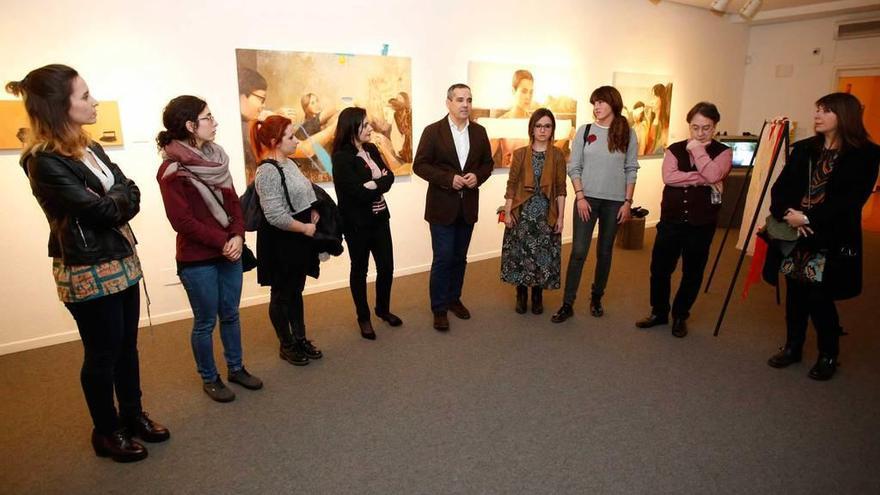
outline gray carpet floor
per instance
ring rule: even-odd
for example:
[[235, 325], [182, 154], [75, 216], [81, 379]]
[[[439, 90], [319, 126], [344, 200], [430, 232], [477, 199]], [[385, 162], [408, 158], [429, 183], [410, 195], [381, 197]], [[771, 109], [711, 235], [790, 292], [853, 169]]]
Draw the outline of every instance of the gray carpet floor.
[[548, 291], [544, 316], [513, 313], [513, 288], [500, 282], [498, 259], [469, 264], [464, 299], [475, 317], [465, 322], [450, 316], [452, 328], [448, 335], [433, 331], [428, 306], [426, 273], [400, 278], [394, 284], [393, 310], [406, 321], [396, 330], [377, 322], [378, 341], [360, 339], [348, 289], [306, 296], [308, 334], [324, 351], [325, 359], [298, 368], [281, 361], [264, 305], [242, 310], [246, 366], [267, 385], [256, 393], [235, 386], [236, 401], [218, 405], [202, 393], [189, 348], [188, 320], [141, 330], [140, 347], [145, 409], [173, 431], [170, 442], [149, 446], [149, 459], [129, 466], [94, 457], [89, 444], [90, 423], [77, 378], [82, 352], [78, 341], [0, 357], [0, 493], [797, 493], [880, 494], [880, 341], [877, 337], [880, 287], [880, 235], [866, 233], [865, 291], [860, 298], [838, 304], [848, 336], [842, 339], [842, 366], [834, 380], [820, 384], [805, 377], [817, 353], [811, 329], [804, 362], [784, 370], [770, 369], [764, 362], [784, 340], [783, 313], [768, 285], [757, 286], [747, 300], [734, 297], [719, 338], [711, 335], [738, 252], [728, 248], [712, 290], [696, 302], [687, 339], [673, 339], [667, 326], [641, 331], [632, 324], [648, 312], [648, 267], [654, 231], [649, 229], [644, 250], [616, 250], [604, 318], [592, 318], [586, 309], [595, 256], [590, 253], [574, 318], [560, 325], [548, 319], [561, 302], [561, 291]]

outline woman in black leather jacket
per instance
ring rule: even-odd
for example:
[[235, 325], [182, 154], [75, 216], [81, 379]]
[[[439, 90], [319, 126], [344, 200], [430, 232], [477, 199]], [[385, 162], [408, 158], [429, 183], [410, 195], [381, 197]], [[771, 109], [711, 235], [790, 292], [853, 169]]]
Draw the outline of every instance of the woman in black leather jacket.
[[[31, 135], [20, 160], [34, 193], [50, 225], [48, 248], [59, 297], [76, 321], [84, 348], [81, 384], [94, 425], [91, 439], [95, 454], [121, 462], [139, 461], [147, 456], [147, 450], [131, 436], [149, 442], [162, 442], [170, 437], [168, 430], [150, 419], [142, 408], [137, 343], [140, 298], [138, 285], [142, 275], [135, 247], [136, 241], [127, 222], [139, 212], [140, 190], [84, 131], [82, 126], [95, 123], [97, 101], [90, 95], [87, 85], [74, 69], [63, 65], [50, 65], [32, 71], [22, 81], [6, 84], [7, 91], [23, 97], [31, 126]], [[114, 388], [119, 410], [114, 403]]]

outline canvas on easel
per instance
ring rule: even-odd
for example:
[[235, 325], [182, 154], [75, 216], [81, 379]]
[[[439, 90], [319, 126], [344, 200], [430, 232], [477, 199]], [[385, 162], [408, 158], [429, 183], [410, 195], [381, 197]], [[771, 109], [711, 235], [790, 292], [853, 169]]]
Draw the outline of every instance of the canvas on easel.
[[[762, 227], [769, 212], [770, 203], [769, 199], [765, 199], [758, 209], [758, 204], [761, 194], [762, 186], [768, 179], [771, 186], [776, 180], [785, 164], [786, 154], [778, 152], [783, 141], [784, 123], [780, 122], [776, 123], [768, 122], [761, 136], [751, 172], [750, 183], [743, 213], [743, 219], [751, 219], [757, 212], [757, 220], [751, 241], [747, 247], [747, 255], [754, 255], [754, 233]], [[743, 249], [749, 231], [740, 228], [737, 249]], [[775, 167], [773, 167], [773, 160], [775, 160]]]

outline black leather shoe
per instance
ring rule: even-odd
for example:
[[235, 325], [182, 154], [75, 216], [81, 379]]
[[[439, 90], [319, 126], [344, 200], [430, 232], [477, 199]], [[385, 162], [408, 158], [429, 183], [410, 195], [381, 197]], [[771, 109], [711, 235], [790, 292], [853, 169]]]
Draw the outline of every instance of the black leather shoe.
[[238, 384], [250, 390], [258, 390], [263, 387], [263, 383], [261, 379], [251, 374], [243, 367], [242, 368], [232, 373], [228, 374], [227, 378], [229, 382]]
[[224, 403], [233, 401], [235, 398], [235, 393], [225, 385], [219, 376], [218, 376], [214, 382], [203, 383], [203, 389], [210, 398], [218, 402]]
[[601, 302], [601, 296], [592, 295], [590, 303], [590, 312], [593, 317], [600, 317], [604, 315], [604, 309]]
[[136, 441], [132, 440], [127, 431], [123, 428], [116, 431], [109, 435], [102, 435], [93, 430], [91, 440], [93, 448], [97, 456], [102, 457], [110, 457], [113, 461], [122, 463], [139, 461], [145, 459], [148, 455], [148, 451], [143, 445]]
[[297, 340], [295, 345], [303, 352], [308, 359], [313, 360], [321, 359], [323, 357], [323, 353], [313, 345], [311, 341], [307, 339], [303, 339], [301, 340]]
[[825, 381], [830, 380], [833, 376], [839, 363], [836, 357], [834, 357], [827, 355], [820, 355], [815, 365], [811, 369], [807, 375], [812, 379], [820, 381]]
[[555, 323], [560, 323], [565, 321], [569, 318], [573, 316], [573, 309], [571, 304], [567, 303], [563, 303], [560, 309], [551, 317], [551, 321]]
[[360, 331], [362, 338], [369, 340], [376, 340], [376, 334], [371, 323], [368, 319], [367, 321], [358, 321], [358, 326], [359, 324]]
[[434, 317], [433, 327], [438, 331], [444, 332], [449, 330], [449, 326], [450, 327], [446, 311], [438, 311], [433, 313]]
[[380, 313], [376, 312], [376, 316], [387, 323], [393, 327], [401, 326], [403, 323], [401, 319], [397, 316], [390, 312]]
[[668, 316], [659, 316], [651, 313], [651, 315], [635, 323], [636, 327], [641, 328], [651, 328], [655, 326], [668, 324]]
[[684, 338], [688, 333], [688, 331], [685, 319], [677, 318], [673, 318], [672, 328], [671, 332], [673, 336], [680, 338]]
[[520, 314], [526, 313], [527, 309], [527, 305], [528, 291], [527, 287], [519, 284], [516, 288], [516, 300], [515, 311]]
[[149, 418], [147, 412], [143, 412], [132, 418], [127, 418], [122, 421], [128, 432], [144, 441], [152, 443], [164, 442], [170, 438], [170, 433], [168, 429], [162, 425], [155, 422]]
[[279, 354], [282, 359], [296, 366], [304, 366], [309, 364], [309, 360], [300, 347], [292, 343], [286, 345], [282, 345]]
[[779, 351], [768, 359], [767, 364], [772, 367], [777, 368], [784, 368], [792, 364], [800, 362], [802, 358], [801, 351], [786, 346], [779, 349]]
[[449, 304], [448, 308], [454, 315], [460, 319], [466, 320], [471, 318], [471, 315], [469, 311], [463, 304], [460, 300], [456, 300]]
[[543, 300], [542, 295], [543, 289], [540, 287], [532, 287], [532, 313], [536, 315], [542, 314], [544, 309], [543, 304]]

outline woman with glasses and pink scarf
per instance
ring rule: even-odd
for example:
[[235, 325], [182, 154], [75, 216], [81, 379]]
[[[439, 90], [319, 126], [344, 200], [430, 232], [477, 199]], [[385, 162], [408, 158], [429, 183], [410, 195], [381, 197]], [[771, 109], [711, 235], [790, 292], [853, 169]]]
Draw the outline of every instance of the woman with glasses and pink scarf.
[[229, 170], [229, 159], [224, 150], [214, 142], [217, 124], [206, 102], [196, 97], [185, 95], [172, 99], [163, 111], [163, 129], [156, 139], [164, 159], [157, 176], [167, 216], [177, 234], [176, 255], [178, 274], [188, 296], [193, 312], [192, 349], [205, 393], [217, 402], [233, 401], [236, 395], [222, 381], [214, 362], [212, 334], [218, 316], [229, 381], [252, 390], [261, 389], [262, 382], [243, 367], [239, 307], [242, 285], [242, 270], [241, 257], [244, 241], [244, 228], [241, 208]]

